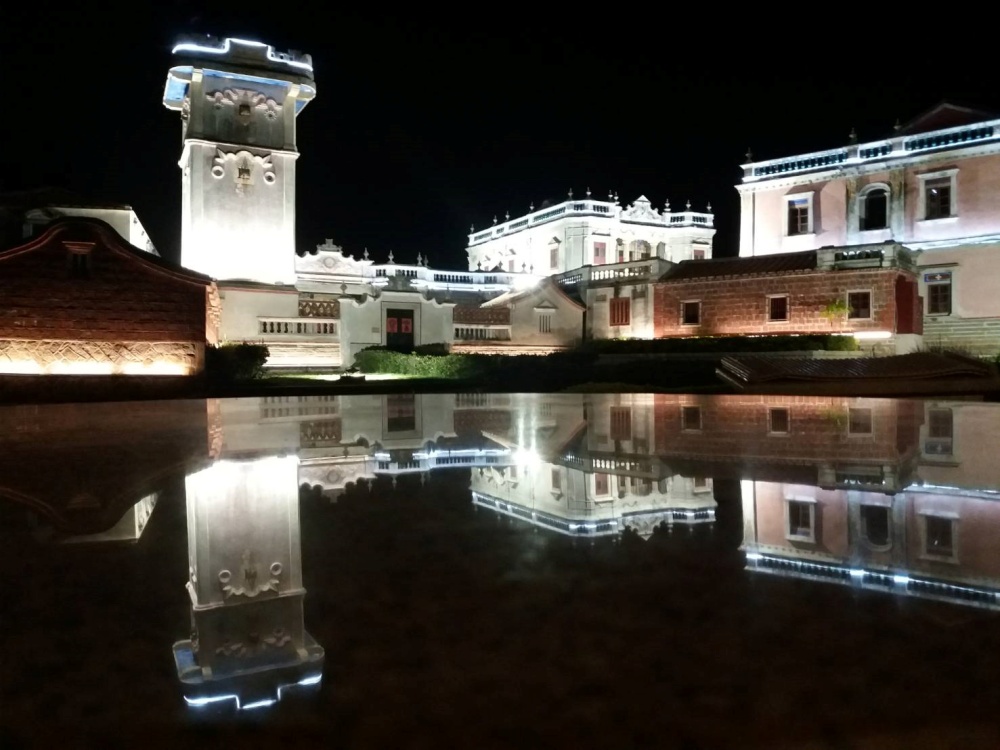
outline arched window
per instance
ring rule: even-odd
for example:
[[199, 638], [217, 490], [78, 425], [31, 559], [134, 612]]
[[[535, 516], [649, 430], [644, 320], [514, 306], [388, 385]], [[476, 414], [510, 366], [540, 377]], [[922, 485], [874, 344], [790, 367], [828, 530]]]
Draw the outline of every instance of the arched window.
[[859, 230], [868, 231], [888, 228], [889, 210], [889, 190], [887, 186], [880, 184], [867, 186], [859, 195], [858, 200]]
[[649, 258], [651, 253], [650, 243], [644, 240], [634, 240], [629, 245], [629, 255], [628, 260], [639, 260]]
[[862, 536], [866, 543], [871, 547], [878, 550], [886, 550], [891, 547], [892, 539], [892, 526], [891, 509], [887, 507], [870, 505], [862, 505], [860, 509], [861, 513]]

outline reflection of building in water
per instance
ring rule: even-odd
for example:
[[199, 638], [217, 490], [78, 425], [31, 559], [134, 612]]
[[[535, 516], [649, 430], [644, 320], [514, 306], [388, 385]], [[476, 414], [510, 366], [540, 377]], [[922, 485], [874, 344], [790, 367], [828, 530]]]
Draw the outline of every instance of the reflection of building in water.
[[1000, 532], [1000, 483], [997, 479], [992, 441], [984, 439], [990, 415], [995, 420], [996, 410], [980, 403], [914, 403], [920, 412], [920, 462], [909, 482], [878, 488], [870, 484], [843, 482], [821, 486], [793, 481], [743, 481], [744, 545], [749, 570], [835, 582], [899, 594], [941, 599], [976, 606], [1000, 607], [1000, 559], [996, 554], [996, 540]]
[[224, 459], [186, 478], [190, 577], [187, 585], [192, 611], [192, 638], [174, 644], [174, 657], [187, 702], [194, 706], [217, 702], [234, 702], [238, 708], [247, 709], [274, 704], [287, 688], [316, 685], [321, 681], [324, 652], [304, 628], [297, 473], [299, 460], [294, 456], [271, 456], [254, 459]]
[[473, 469], [471, 484], [474, 504], [568, 535], [593, 537], [618, 534], [629, 529], [648, 539], [657, 526], [714, 522], [716, 505], [710, 477], [677, 475], [653, 453], [655, 425], [652, 396], [626, 394], [599, 396], [563, 396], [532, 399], [523, 397], [507, 431], [487, 435], [510, 451], [511, 463]]

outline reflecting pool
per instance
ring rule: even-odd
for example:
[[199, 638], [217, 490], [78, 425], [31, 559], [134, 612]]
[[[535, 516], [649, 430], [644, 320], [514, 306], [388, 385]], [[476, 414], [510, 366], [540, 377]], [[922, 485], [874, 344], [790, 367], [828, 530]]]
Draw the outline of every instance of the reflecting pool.
[[322, 743], [361, 747], [515, 747], [575, 745], [613, 747], [997, 747], [1000, 659], [1000, 404], [823, 397], [648, 395], [394, 394], [11, 407], [0, 409], [0, 532], [4, 548], [3, 737], [15, 743], [93, 745], [133, 735], [147, 744]]

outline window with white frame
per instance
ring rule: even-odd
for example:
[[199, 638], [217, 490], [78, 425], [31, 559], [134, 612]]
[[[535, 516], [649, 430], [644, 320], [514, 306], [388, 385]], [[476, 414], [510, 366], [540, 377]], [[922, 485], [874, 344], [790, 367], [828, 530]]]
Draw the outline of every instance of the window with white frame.
[[767, 313], [769, 322], [787, 322], [789, 319], [789, 299], [788, 295], [769, 295], [767, 298]]
[[890, 192], [888, 186], [880, 184], [875, 184], [867, 187], [860, 192], [858, 198], [858, 207], [859, 227], [860, 231], [870, 231], [888, 228], [889, 210], [889, 200]]
[[847, 293], [848, 315], [848, 319], [863, 320], [872, 318], [872, 295], [871, 291], [853, 291]]
[[786, 536], [790, 541], [815, 542], [816, 523], [815, 512], [816, 504], [814, 500], [807, 498], [788, 498], [785, 503], [786, 517]]
[[919, 203], [920, 219], [927, 221], [939, 220], [957, 216], [957, 168], [918, 175], [919, 183]]
[[786, 226], [786, 235], [791, 236], [813, 233], [814, 222], [813, 209], [813, 193], [801, 193], [785, 196], [787, 221]]
[[928, 315], [950, 315], [952, 311], [952, 271], [939, 271], [924, 273], [924, 281], [926, 285], [926, 307]]
[[930, 456], [950, 456], [953, 452], [953, 445], [954, 425], [952, 408], [930, 408], [927, 413], [927, 439], [924, 444], [924, 454]]
[[681, 302], [681, 324], [685, 326], [693, 326], [700, 325], [701, 319], [701, 301], [690, 300]]

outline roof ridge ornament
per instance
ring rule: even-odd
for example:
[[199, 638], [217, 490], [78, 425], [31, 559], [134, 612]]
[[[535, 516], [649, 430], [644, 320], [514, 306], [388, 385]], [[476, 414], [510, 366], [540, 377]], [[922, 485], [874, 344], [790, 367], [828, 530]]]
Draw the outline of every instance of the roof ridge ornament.
[[753, 154], [752, 150], [749, 146], [745, 154], [745, 163], [753, 163]]

